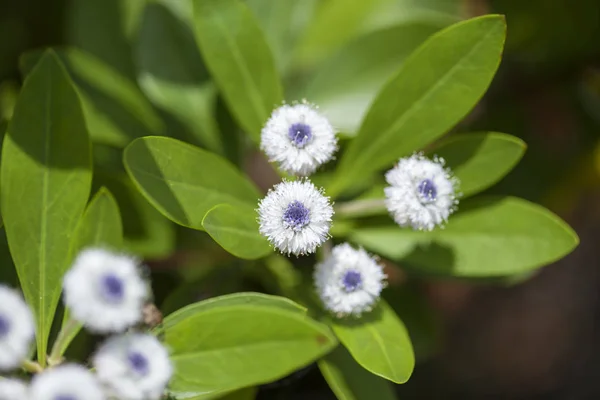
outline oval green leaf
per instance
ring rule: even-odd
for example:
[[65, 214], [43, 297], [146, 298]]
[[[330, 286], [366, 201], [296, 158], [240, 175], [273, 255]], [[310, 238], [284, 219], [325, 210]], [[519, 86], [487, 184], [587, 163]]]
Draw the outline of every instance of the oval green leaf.
[[526, 149], [526, 144], [519, 138], [504, 133], [485, 132], [456, 135], [442, 142], [429, 152], [445, 159], [446, 164], [460, 181], [460, 189], [463, 197], [471, 196], [486, 189], [494, 184], [512, 170], [522, 157]]
[[78, 252], [86, 247], [104, 247], [117, 250], [121, 248], [123, 244], [123, 230], [121, 218], [118, 205], [114, 197], [106, 188], [102, 187], [91, 200], [84, 213], [78, 226], [75, 236], [72, 254], [75, 256]]
[[143, 195], [165, 216], [178, 224], [203, 231], [202, 221], [207, 212], [215, 206], [224, 203], [248, 208], [256, 206], [259, 193], [255, 186], [231, 164], [219, 156], [177, 140], [164, 137], [147, 137], [134, 140], [124, 151], [124, 164], [129, 175]]
[[409, 335], [404, 325], [395, 313], [382, 299], [375, 309], [359, 319], [336, 319], [331, 322], [334, 331], [340, 341], [348, 350], [354, 359], [364, 368], [374, 374], [396, 383], [405, 383], [411, 375], [415, 364], [415, 359]]
[[38, 357], [41, 364], [45, 366], [48, 335], [61, 291], [63, 274], [69, 265], [69, 246], [88, 199], [91, 183], [91, 148], [80, 101], [65, 69], [53, 51], [47, 51], [24, 82], [3, 144], [0, 177], [2, 190], [0, 198], [6, 232], [10, 249], [19, 277], [24, 295], [35, 315]]
[[311, 319], [296, 309], [281, 306], [281, 301], [275, 300], [272, 305], [267, 299], [256, 302], [243, 302], [239, 296], [235, 302], [214, 300], [208, 307], [202, 307], [199, 303], [186, 311], [165, 319], [163, 332], [165, 343], [170, 349], [175, 372], [169, 387], [170, 392], [176, 397], [200, 399], [236, 389], [274, 381], [310, 363], [328, 353], [336, 344], [336, 340], [326, 326]]
[[319, 367], [323, 375], [329, 386], [336, 396], [338, 400], [369, 400], [373, 399], [382, 400], [395, 400], [396, 396], [391, 383], [373, 374], [362, 367], [356, 362], [344, 347], [339, 346], [318, 362]]
[[220, 245], [226, 250], [237, 257], [245, 259], [257, 259], [265, 256], [269, 254], [273, 251], [266, 238], [259, 233], [259, 226], [256, 217], [256, 212], [253, 208], [247, 207], [237, 207], [227, 204], [222, 204], [211, 209], [204, 218], [202, 224], [205, 231]]
[[357, 229], [351, 235], [351, 240], [383, 256], [396, 260], [402, 260], [423, 272], [462, 277], [486, 277], [511, 275], [531, 270], [550, 263], [559, 259], [572, 251], [579, 242], [577, 235], [565, 222], [548, 210], [540, 206], [522, 199], [510, 197], [471, 199], [459, 205], [460, 212], [452, 216], [444, 229], [437, 229], [431, 232], [419, 232], [393, 226], [376, 228]]
[[397, 70], [406, 57], [435, 32], [444, 27], [441, 23], [428, 20], [410, 21], [361, 36], [342, 49], [321, 66], [297, 98], [306, 98], [318, 105], [320, 110], [327, 116], [335, 127], [346, 134], [355, 134], [369, 106], [381, 88]]
[[254, 141], [259, 142], [261, 128], [269, 117], [273, 108], [281, 103], [283, 99], [281, 86], [273, 58], [264, 35], [251, 11], [242, 0], [193, 0], [195, 36], [204, 60], [232, 113]]
[[328, 190], [331, 195], [339, 195], [350, 183], [394, 162], [398, 158], [416, 151], [446, 132], [458, 122], [474, 107], [488, 87], [498, 67], [505, 37], [505, 22], [502, 16], [492, 15], [472, 19], [454, 25], [432, 36], [407, 59], [398, 72], [376, 97], [357, 134], [341, 158], [333, 186]]

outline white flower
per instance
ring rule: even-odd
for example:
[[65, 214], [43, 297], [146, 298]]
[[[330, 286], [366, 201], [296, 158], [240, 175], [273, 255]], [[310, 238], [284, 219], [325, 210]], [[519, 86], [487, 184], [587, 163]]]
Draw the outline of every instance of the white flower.
[[78, 365], [63, 365], [46, 371], [35, 376], [32, 381], [30, 391], [31, 399], [38, 400], [57, 400], [61, 399], [76, 400], [104, 400], [105, 396], [98, 382], [92, 373], [83, 367]]
[[319, 113], [310, 104], [284, 105], [274, 110], [270, 118], [262, 129], [261, 138], [261, 148], [266, 154], [271, 162], [277, 162], [281, 170], [294, 175], [305, 176], [312, 174], [319, 166], [329, 161], [337, 149], [337, 139], [333, 128], [327, 119]]
[[145, 334], [130, 334], [111, 338], [103, 344], [94, 357], [93, 364], [100, 380], [109, 391], [111, 395], [122, 400], [155, 400], [161, 397], [172, 375], [172, 368], [167, 350], [154, 336]]
[[35, 330], [33, 316], [29, 308], [23, 299], [20, 293], [6, 286], [0, 285], [0, 370], [9, 370], [19, 367], [21, 363], [28, 355], [32, 341], [35, 335]]
[[137, 260], [131, 257], [101, 249], [86, 249], [78, 255], [71, 268], [65, 275], [63, 283], [65, 304], [70, 308], [72, 317], [91, 330], [100, 333], [117, 332], [122, 331], [141, 321], [143, 307], [149, 296], [149, 289], [147, 284], [140, 274]]
[[425, 158], [420, 154], [416, 154], [410, 157], [400, 159], [397, 165], [386, 173], [386, 180], [391, 186], [385, 188], [386, 200], [386, 206], [396, 222], [402, 227], [409, 226], [416, 230], [426, 230], [430, 231], [446, 222], [450, 214], [454, 212], [458, 203], [456, 196], [458, 181], [444, 165], [444, 160], [436, 157], [433, 161]]
[[0, 400], [26, 400], [28, 397], [28, 389], [26, 385], [23, 381], [15, 379], [7, 378], [0, 378]]
[[331, 222], [334, 211], [329, 199], [308, 180], [301, 181], [285, 181], [275, 185], [261, 201], [258, 208], [260, 228], [260, 233], [268, 239], [277, 249], [283, 253], [299, 255], [313, 253], [319, 245], [328, 239]]
[[354, 315], [359, 316], [364, 312], [371, 310], [379, 299], [382, 290], [386, 284], [386, 276], [383, 271], [382, 266], [377, 263], [375, 259], [362, 249], [355, 249], [347, 243], [343, 243], [334, 247], [330, 256], [322, 262], [317, 264], [314, 273], [315, 286], [325, 308], [338, 316]]

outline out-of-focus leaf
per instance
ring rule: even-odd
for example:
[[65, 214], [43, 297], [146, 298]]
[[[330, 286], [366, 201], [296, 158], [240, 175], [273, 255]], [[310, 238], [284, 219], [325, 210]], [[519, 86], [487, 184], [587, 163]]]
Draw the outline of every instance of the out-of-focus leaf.
[[579, 240], [575, 232], [562, 220], [545, 208], [521, 199], [510, 197], [492, 198], [475, 198], [460, 204], [458, 213], [451, 216], [445, 228], [427, 232], [414, 231], [393, 226], [357, 229], [350, 235], [351, 240], [383, 256], [396, 260], [404, 260], [419, 271], [444, 275], [467, 277], [485, 277], [511, 275], [528, 271], [552, 262], [571, 252], [577, 245]]
[[135, 45], [136, 62], [139, 69], [139, 82], [142, 89], [155, 104], [176, 117], [201, 145], [214, 152], [223, 153], [223, 148], [215, 119], [216, 93], [215, 87], [210, 81], [197, 47], [190, 26], [178, 18], [166, 7], [159, 3], [150, 3], [146, 8]]
[[321, 110], [330, 120], [335, 127], [346, 134], [354, 134], [376, 94], [396, 71], [406, 57], [430, 36], [445, 26], [427, 21], [410, 21], [395, 26], [376, 31], [360, 37], [345, 47], [320, 67], [314, 77], [305, 86], [298, 98], [306, 98], [318, 105]]
[[35, 315], [38, 358], [41, 364], [45, 366], [48, 337], [60, 295], [62, 275], [69, 264], [69, 247], [88, 198], [92, 179], [90, 143], [79, 99], [65, 69], [53, 51], [47, 51], [25, 81], [21, 91], [3, 144], [0, 182], [3, 189], [0, 198], [3, 217], [9, 245], [25, 297]]
[[[199, 303], [187, 307], [165, 318], [162, 331], [166, 344], [170, 349], [175, 372], [169, 387], [171, 394], [179, 398], [206, 399], [225, 392], [276, 380], [328, 353], [336, 344], [336, 340], [326, 326], [309, 318], [291, 301], [272, 296], [256, 302], [254, 294], [238, 294], [209, 300], [210, 304], [206, 307]], [[244, 302], [244, 295], [252, 300]]]
[[[120, 147], [124, 146], [134, 138], [147, 135], [163, 133], [164, 125], [144, 95], [133, 81], [122, 75], [111, 67], [93, 56], [75, 48], [57, 49], [57, 53], [66, 67], [78, 90], [82, 105], [88, 129], [94, 142], [102, 143]], [[41, 55], [40, 51], [34, 50], [23, 55], [20, 60], [21, 69], [25, 75], [35, 64]]]
[[171, 138], [157, 137], [146, 137], [134, 140], [124, 151], [124, 163], [129, 175], [143, 195], [162, 213], [174, 222], [191, 228], [203, 230], [202, 221], [207, 212], [216, 205], [223, 204], [245, 207], [256, 207], [259, 193], [255, 186], [226, 160], [214, 154]]
[[430, 153], [442, 157], [452, 172], [460, 181], [460, 187], [463, 197], [471, 196], [488, 188], [505, 176], [518, 162], [522, 157], [527, 146], [521, 139], [502, 133], [486, 132], [457, 135], [444, 141], [434, 148]]
[[414, 354], [408, 333], [402, 322], [395, 313], [382, 299], [375, 309], [358, 319], [332, 319], [331, 323], [334, 331], [342, 344], [346, 347], [354, 359], [363, 367], [372, 373], [396, 383], [405, 383], [411, 375], [415, 364]]
[[394, 162], [397, 158], [419, 149], [447, 131], [475, 106], [489, 85], [498, 67], [505, 37], [505, 22], [502, 16], [493, 15], [476, 18], [456, 24], [433, 35], [406, 60], [396, 75], [385, 86], [375, 99], [364, 120], [357, 135], [343, 154], [332, 185], [327, 192], [333, 196], [339, 195], [350, 183], [366, 177], [371, 173]]
[[369, 400], [373, 399], [382, 400], [392, 400], [396, 399], [393, 388], [391, 383], [373, 374], [362, 367], [355, 361], [345, 348], [339, 346], [318, 362], [319, 367], [329, 386], [336, 396], [338, 400]]
[[194, 22], [196, 39], [206, 65], [232, 113], [239, 123], [255, 142], [259, 140], [261, 128], [269, 117], [273, 108], [280, 104], [283, 99], [282, 90], [275, 64], [264, 35], [248, 6], [240, 0], [193, 0], [194, 10]]
[[254, 208], [250, 207], [233, 206], [228, 204], [220, 204], [208, 211], [202, 222], [202, 226], [213, 239], [226, 250], [237, 257], [245, 259], [255, 259], [263, 257], [273, 252], [266, 238], [259, 233], [259, 228], [256, 217], [256, 212]]

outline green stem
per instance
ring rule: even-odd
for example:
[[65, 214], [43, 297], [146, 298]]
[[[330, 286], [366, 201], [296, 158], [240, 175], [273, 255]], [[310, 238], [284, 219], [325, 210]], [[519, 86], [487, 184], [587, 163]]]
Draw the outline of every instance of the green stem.
[[63, 325], [53, 346], [48, 362], [51, 366], [59, 364], [62, 362], [62, 357], [64, 353], [67, 349], [70, 344], [82, 327], [80, 323], [70, 318], [63, 324]]
[[43, 369], [41, 365], [36, 362], [28, 360], [24, 360], [21, 365], [24, 370], [31, 373], [39, 373], [43, 371]]
[[370, 199], [356, 200], [336, 205], [335, 210], [336, 214], [345, 217], [352, 217], [364, 215], [370, 215], [384, 213], [386, 212], [385, 200], [380, 198], [375, 199]]

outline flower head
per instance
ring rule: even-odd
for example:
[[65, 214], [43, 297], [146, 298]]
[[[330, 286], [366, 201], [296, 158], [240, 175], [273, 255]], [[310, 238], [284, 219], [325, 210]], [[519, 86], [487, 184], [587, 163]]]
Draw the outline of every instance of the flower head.
[[167, 351], [154, 336], [145, 334], [130, 334], [111, 338], [100, 347], [93, 360], [93, 364], [102, 383], [114, 397], [124, 400], [155, 400], [161, 397], [172, 374], [172, 368]]
[[46, 371], [34, 377], [32, 381], [30, 393], [31, 399], [40, 400], [104, 400], [105, 397], [101, 388], [95, 377], [88, 370], [81, 366], [77, 365], [63, 365]]
[[86, 249], [78, 255], [71, 268], [65, 275], [63, 283], [65, 304], [70, 308], [73, 318], [79, 321], [90, 330], [101, 333], [116, 332], [122, 331], [141, 321], [143, 307], [149, 296], [149, 289], [147, 284], [141, 276], [136, 259], [123, 255], [114, 253], [101, 249]]
[[30, 346], [35, 334], [34, 322], [32, 313], [19, 292], [0, 284], [0, 370], [9, 370], [18, 367], [27, 356], [30, 349]]
[[308, 104], [304, 104], [284, 105], [274, 110], [270, 118], [262, 129], [261, 138], [261, 148], [266, 154], [271, 162], [277, 162], [282, 170], [293, 175], [304, 176], [310, 175], [321, 165], [329, 161], [337, 149], [337, 141], [334, 130], [329, 121], [312, 106]]
[[322, 262], [316, 265], [314, 276], [316, 289], [326, 309], [339, 316], [353, 315], [360, 316], [363, 312], [370, 311], [379, 299], [382, 290], [386, 284], [386, 277], [381, 266], [377, 263], [375, 259], [362, 249], [355, 249], [347, 243], [343, 243], [334, 247], [330, 256]]
[[24, 400], [28, 399], [28, 389], [26, 385], [23, 381], [9, 378], [0, 379], [0, 400]]
[[452, 176], [450, 170], [444, 167], [444, 160], [436, 157], [431, 161], [420, 154], [416, 154], [410, 157], [400, 159], [397, 165], [386, 173], [386, 180], [390, 186], [385, 188], [386, 200], [386, 206], [396, 222], [401, 226], [410, 226], [416, 230], [431, 230], [447, 221], [450, 214], [454, 212], [458, 203], [456, 196], [458, 180]]
[[268, 239], [277, 249], [283, 253], [298, 255], [312, 253], [328, 238], [331, 221], [334, 211], [329, 199], [308, 180], [302, 181], [285, 181], [276, 185], [259, 204], [258, 213], [259, 213], [260, 233]]

